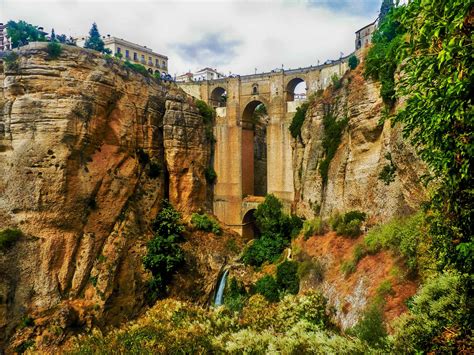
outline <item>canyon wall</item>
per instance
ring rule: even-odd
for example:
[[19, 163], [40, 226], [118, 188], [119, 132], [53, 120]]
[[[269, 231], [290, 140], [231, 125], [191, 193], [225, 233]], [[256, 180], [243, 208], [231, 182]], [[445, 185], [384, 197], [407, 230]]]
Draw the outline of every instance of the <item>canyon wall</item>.
[[[0, 64], [0, 189], [0, 228], [15, 227], [23, 231], [23, 237], [11, 248], [0, 251], [0, 334], [4, 341], [21, 318], [34, 318], [37, 328], [49, 323], [42, 335], [52, 332], [50, 325], [55, 325], [62, 331], [68, 327], [88, 328], [93, 323], [120, 321], [136, 314], [144, 304], [144, 287], [148, 278], [141, 261], [147, 241], [151, 236], [149, 224], [156, 214], [161, 200], [167, 196], [179, 210], [185, 213], [209, 206], [204, 172], [209, 163], [210, 149], [205, 137], [202, 119], [189, 96], [172, 84], [161, 83], [131, 71], [115, 60], [81, 48], [64, 46], [59, 59], [48, 58], [46, 44], [34, 43], [21, 49], [16, 60]], [[33, 332], [32, 328], [24, 328], [20, 333]]]
[[[336, 213], [357, 210], [364, 211], [375, 221], [383, 221], [395, 216], [408, 214], [417, 209], [427, 194], [419, 178], [426, 173], [426, 169], [412, 147], [402, 138], [401, 126], [392, 126], [390, 120], [381, 121], [385, 108], [379, 93], [379, 84], [364, 79], [362, 75], [362, 64], [356, 70], [348, 72], [342, 79], [342, 86], [336, 90], [333, 85], [311, 102], [300, 135], [293, 143], [293, 163], [295, 194], [294, 208], [298, 215], [310, 218], [320, 214], [324, 219]], [[342, 133], [341, 141], [330, 163], [326, 182], [324, 184], [319, 168], [324, 155], [323, 142], [324, 134], [323, 117], [328, 113], [340, 120], [347, 118], [348, 122]], [[378, 177], [384, 169], [393, 169], [392, 181], [384, 181]]]

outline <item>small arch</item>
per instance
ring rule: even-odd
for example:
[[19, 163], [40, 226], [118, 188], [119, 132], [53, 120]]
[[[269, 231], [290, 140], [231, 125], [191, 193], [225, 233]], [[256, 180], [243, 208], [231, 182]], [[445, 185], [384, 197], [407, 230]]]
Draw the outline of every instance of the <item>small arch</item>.
[[252, 95], [258, 95], [259, 91], [258, 90], [258, 84], [253, 84], [252, 87]]
[[150, 68], [147, 69], [150, 74], [153, 74], [153, 70]]
[[286, 101], [297, 101], [304, 100], [306, 99], [306, 95], [307, 89], [305, 81], [301, 78], [296, 77], [289, 81], [286, 87]]
[[221, 87], [215, 87], [211, 93], [210, 98], [210, 102], [213, 107], [225, 107], [226, 105], [227, 97], [227, 93], [225, 89]]
[[159, 70], [155, 70], [154, 74], [158, 74], [156, 75], [160, 76], [160, 71]]
[[255, 238], [259, 236], [259, 231], [256, 225], [256, 219], [254, 214], [256, 210], [257, 209], [249, 209], [244, 215], [242, 221], [242, 237], [246, 240], [250, 240]]

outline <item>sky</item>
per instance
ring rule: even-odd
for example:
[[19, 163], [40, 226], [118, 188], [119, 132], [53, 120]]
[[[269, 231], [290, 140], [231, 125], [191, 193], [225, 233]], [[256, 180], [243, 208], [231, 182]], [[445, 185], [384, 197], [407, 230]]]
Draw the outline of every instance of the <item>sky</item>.
[[102, 35], [108, 34], [146, 46], [169, 57], [169, 73], [174, 75], [211, 66], [224, 74], [249, 74], [264, 72], [283, 67], [287, 69], [303, 67], [322, 63], [328, 59], [338, 59], [342, 53], [346, 55], [354, 51], [355, 31], [377, 18], [381, 0], [222, 0], [130, 0], [126, 1], [98, 0], [0, 0], [0, 22], [24, 20], [35, 25], [42, 26], [48, 32], [54, 27], [55, 32], [80, 37], [87, 35], [92, 23], [96, 22]]

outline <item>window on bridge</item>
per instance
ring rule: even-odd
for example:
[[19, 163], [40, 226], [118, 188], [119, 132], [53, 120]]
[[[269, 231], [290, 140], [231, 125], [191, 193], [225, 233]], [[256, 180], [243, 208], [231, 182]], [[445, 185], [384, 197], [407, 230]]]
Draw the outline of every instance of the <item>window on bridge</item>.
[[306, 99], [307, 88], [304, 80], [300, 78], [295, 78], [291, 80], [290, 80], [287, 86], [286, 91], [287, 95], [286, 101], [302, 101]]
[[226, 91], [223, 87], [218, 87], [213, 90], [211, 94], [210, 101], [211, 104], [214, 108], [219, 107], [226, 107], [227, 95]]
[[267, 155], [266, 132], [266, 127], [269, 119], [266, 107], [261, 101], [251, 101], [245, 108], [242, 116], [242, 120], [241, 124], [242, 128], [242, 192], [243, 196], [251, 195], [260, 196], [265, 196], [267, 192]]

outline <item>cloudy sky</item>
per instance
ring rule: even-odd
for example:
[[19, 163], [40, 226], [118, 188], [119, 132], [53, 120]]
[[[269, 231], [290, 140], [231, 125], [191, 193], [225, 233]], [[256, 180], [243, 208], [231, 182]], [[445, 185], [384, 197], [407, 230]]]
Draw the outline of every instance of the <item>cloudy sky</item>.
[[247, 74], [271, 70], [284, 65], [285, 69], [303, 67], [338, 58], [341, 52], [348, 54], [354, 49], [354, 32], [376, 18], [382, 0], [262, 0], [258, 1], [244, 0], [130, 0], [126, 1], [66, 0], [0, 0], [0, 22], [22, 19], [35, 25], [43, 26], [48, 32], [53, 27], [56, 32], [76, 36], [86, 35], [92, 23], [96, 22], [102, 35], [108, 34], [129, 40], [148, 47], [169, 57], [169, 70], [171, 74], [180, 74], [189, 70], [194, 71], [206, 66], [215, 68], [224, 73]]

